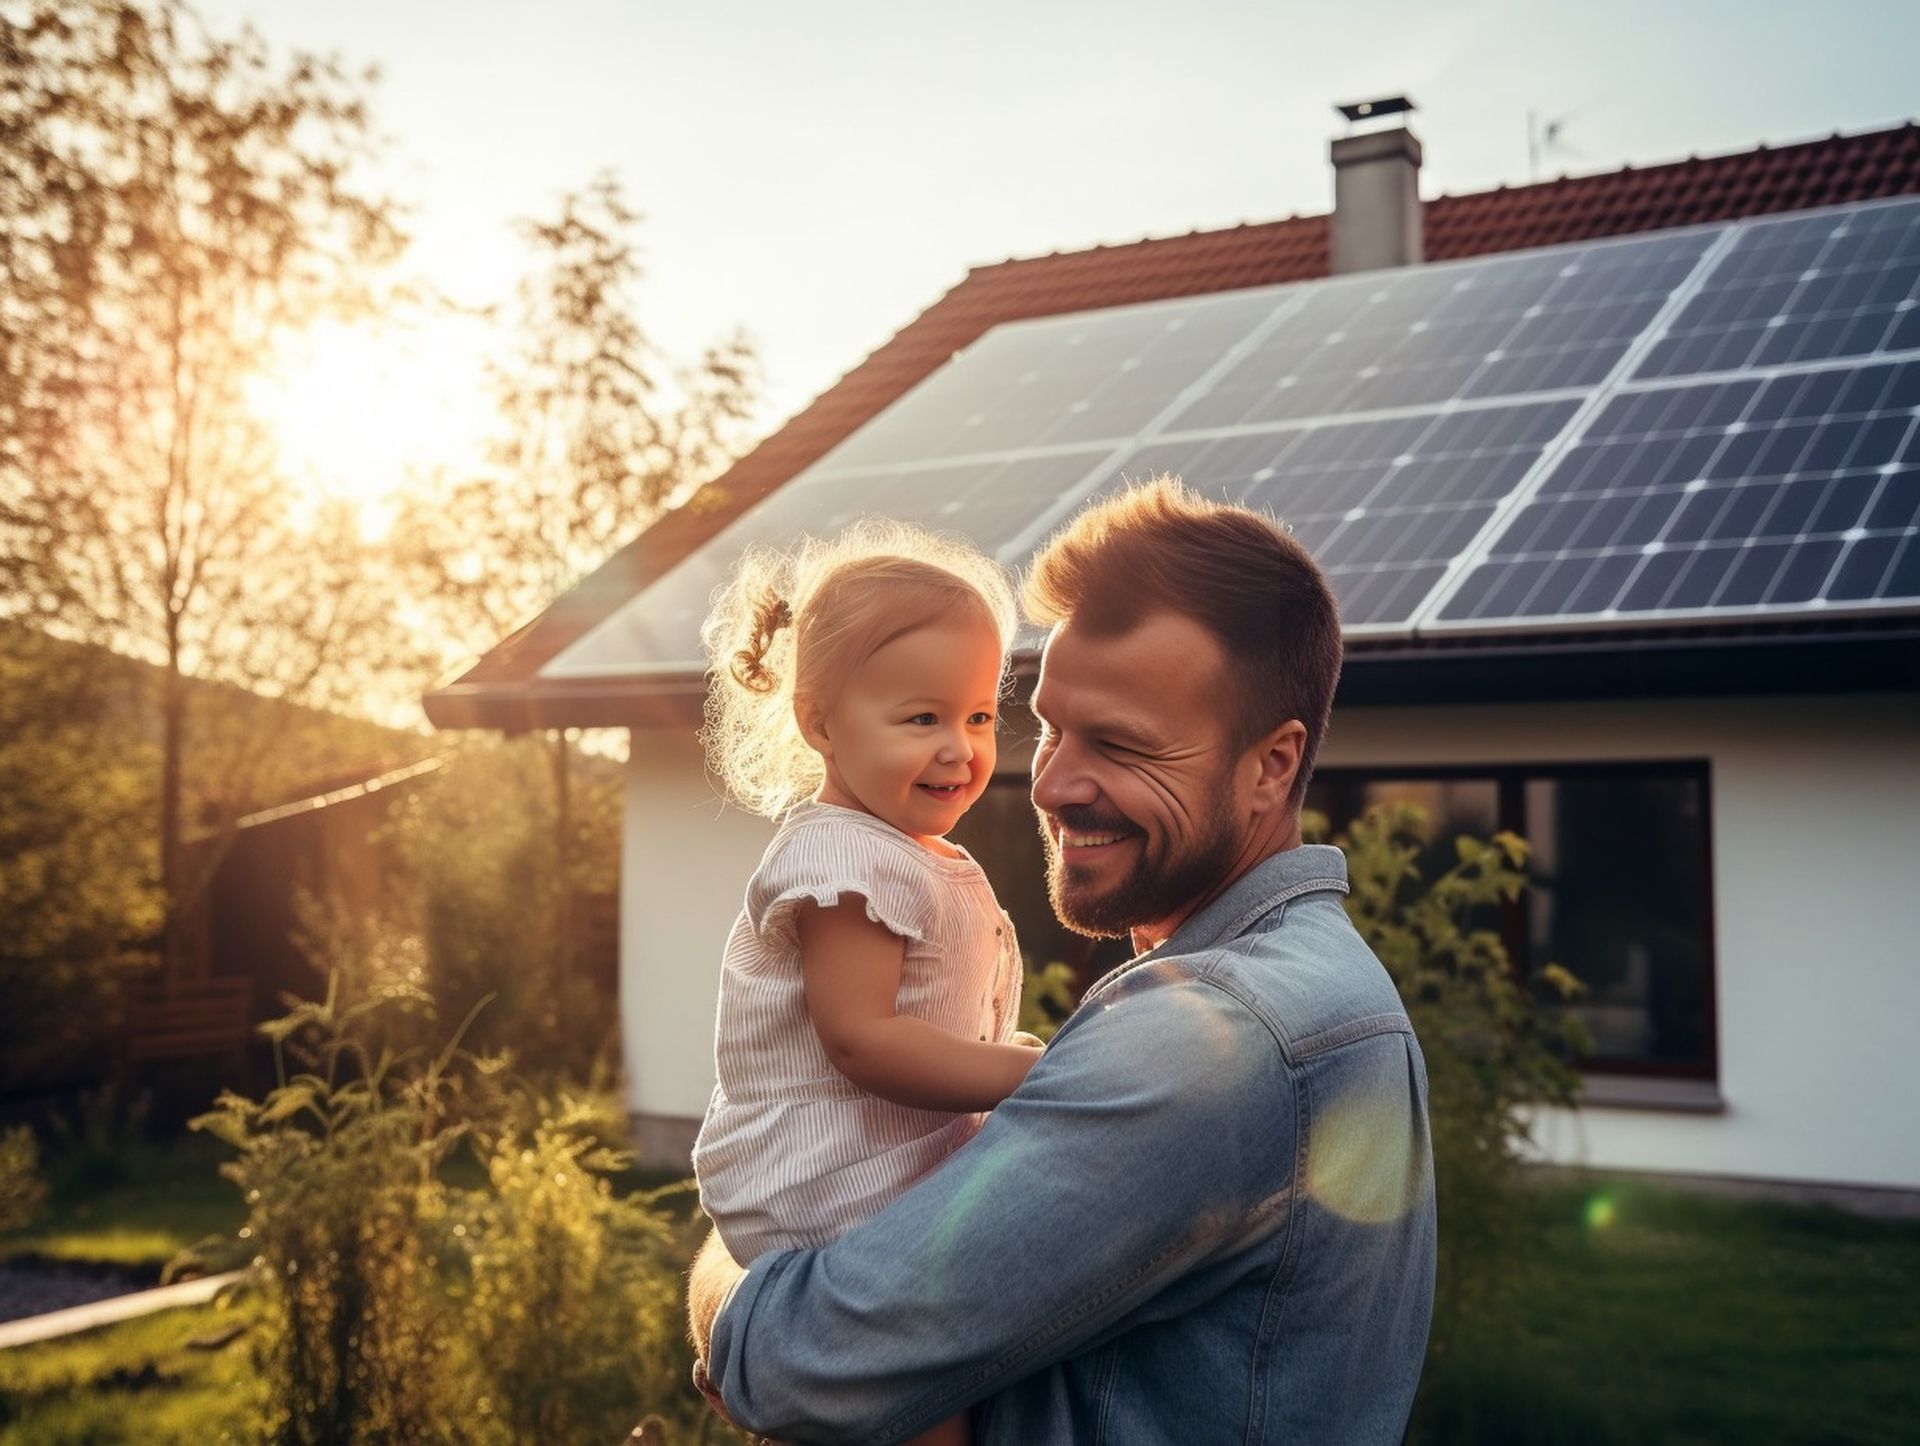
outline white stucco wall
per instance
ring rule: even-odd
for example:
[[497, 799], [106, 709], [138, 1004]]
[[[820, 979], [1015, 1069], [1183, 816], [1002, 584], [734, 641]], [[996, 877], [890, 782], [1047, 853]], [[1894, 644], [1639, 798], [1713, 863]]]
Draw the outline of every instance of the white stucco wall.
[[[1337, 715], [1323, 758], [1326, 765], [1461, 764], [1706, 758], [1710, 765], [1720, 1087], [1727, 1109], [1716, 1116], [1590, 1106], [1573, 1116], [1556, 1111], [1537, 1122], [1537, 1138], [1553, 1158], [1605, 1167], [1920, 1189], [1920, 1131], [1910, 1108], [1920, 1089], [1920, 695], [1857, 698], [1786, 698], [1349, 711]], [[1659, 867], [1659, 842], [1650, 840], [1646, 867]]]
[[[1770, 699], [1346, 710], [1338, 715], [1322, 759], [1329, 766], [1708, 759], [1712, 808], [1721, 1114], [1699, 1115], [1595, 1107], [1539, 1121], [1539, 1139], [1553, 1158], [1609, 1167], [1920, 1189], [1920, 1130], [1909, 1110], [1920, 1085], [1920, 695], [1863, 698]], [[634, 732], [623, 853], [622, 1013], [632, 1107], [641, 1118], [697, 1120], [712, 1085], [711, 1043], [720, 953], [746, 881], [770, 835], [770, 825], [722, 808], [703, 774], [690, 732]], [[1658, 841], [1649, 841], [1647, 868], [1659, 867]]]
[[713, 1032], [722, 950], [750, 876], [773, 833], [771, 823], [723, 806], [706, 775], [692, 729], [632, 731], [622, 845], [620, 1008], [630, 1110], [643, 1118], [698, 1121], [713, 1085]]

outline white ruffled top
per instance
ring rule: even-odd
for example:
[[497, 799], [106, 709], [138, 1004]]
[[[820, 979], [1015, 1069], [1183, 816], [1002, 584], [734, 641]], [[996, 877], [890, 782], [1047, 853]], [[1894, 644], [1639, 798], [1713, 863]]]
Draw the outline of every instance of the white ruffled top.
[[896, 1008], [962, 1037], [1007, 1042], [1017, 1023], [1022, 970], [1012, 925], [972, 856], [943, 857], [870, 814], [829, 804], [806, 802], [788, 813], [747, 887], [745, 905], [729, 936], [722, 967], [716, 1041], [717, 1082], [693, 1154], [703, 1204], [733, 1256], [744, 1265], [766, 1250], [824, 1245], [876, 1212], [978, 1131], [983, 1116], [910, 1108], [866, 1094], [834, 1069], [806, 1013], [795, 917], [803, 901], [827, 905], [858, 896], [870, 917], [907, 941]]

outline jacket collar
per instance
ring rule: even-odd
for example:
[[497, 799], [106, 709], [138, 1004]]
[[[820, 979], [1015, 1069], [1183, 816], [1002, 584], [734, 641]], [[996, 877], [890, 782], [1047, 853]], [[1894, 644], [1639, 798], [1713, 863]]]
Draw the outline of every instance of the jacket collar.
[[1259, 919], [1295, 898], [1311, 893], [1331, 891], [1345, 894], [1349, 888], [1345, 856], [1338, 848], [1328, 845], [1303, 845], [1270, 856], [1246, 871], [1219, 896], [1181, 924], [1167, 940], [1137, 957], [1135, 963], [1162, 956], [1192, 954], [1206, 951], [1247, 932]]

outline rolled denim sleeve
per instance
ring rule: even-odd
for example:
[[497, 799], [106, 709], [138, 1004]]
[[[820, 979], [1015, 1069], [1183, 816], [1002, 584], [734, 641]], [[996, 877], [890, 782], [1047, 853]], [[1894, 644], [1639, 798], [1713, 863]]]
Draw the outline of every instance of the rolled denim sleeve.
[[736, 1421], [778, 1439], [896, 1441], [1090, 1345], [1200, 1265], [1261, 1240], [1285, 1223], [1300, 1133], [1292, 1080], [1273, 1033], [1237, 997], [1171, 960], [1133, 969], [1074, 1015], [1015, 1094], [994, 1111], [980, 1135], [884, 1211], [825, 1249], [777, 1253], [754, 1263], [716, 1323], [708, 1368]]

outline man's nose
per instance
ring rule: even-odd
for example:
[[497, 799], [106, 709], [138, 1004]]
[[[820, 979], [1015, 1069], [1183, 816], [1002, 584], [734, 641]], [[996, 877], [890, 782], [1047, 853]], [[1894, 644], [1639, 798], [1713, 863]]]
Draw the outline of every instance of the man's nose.
[[1031, 799], [1037, 808], [1053, 813], [1063, 806], [1092, 804], [1097, 799], [1097, 787], [1079, 762], [1077, 751], [1061, 742], [1035, 752], [1032, 767]]

